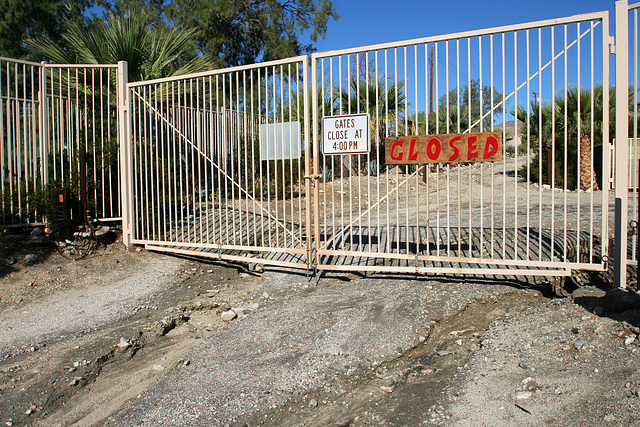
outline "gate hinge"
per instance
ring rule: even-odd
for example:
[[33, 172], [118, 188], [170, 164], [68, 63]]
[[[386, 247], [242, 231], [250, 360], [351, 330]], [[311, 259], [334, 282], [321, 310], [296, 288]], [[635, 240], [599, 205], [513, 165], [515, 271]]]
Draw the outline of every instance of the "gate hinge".
[[610, 36], [609, 41], [610, 50], [610, 54], [616, 54], [615, 36]]
[[323, 176], [320, 174], [313, 174], [311, 175], [306, 176], [305, 174], [304, 179], [308, 179], [317, 180], [321, 178]]

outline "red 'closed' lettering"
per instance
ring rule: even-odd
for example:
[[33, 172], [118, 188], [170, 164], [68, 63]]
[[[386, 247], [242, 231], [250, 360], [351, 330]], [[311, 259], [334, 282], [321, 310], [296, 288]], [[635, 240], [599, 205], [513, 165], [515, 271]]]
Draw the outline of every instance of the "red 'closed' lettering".
[[450, 156], [448, 160], [450, 161], [454, 161], [458, 159], [460, 153], [460, 149], [455, 145], [454, 146], [454, 142], [461, 140], [461, 136], [457, 136], [453, 138], [452, 138], [449, 143], [450, 147], [454, 150], [454, 153]]
[[427, 156], [432, 160], [436, 160], [439, 158], [442, 148], [442, 146], [440, 140], [434, 137], [429, 140], [429, 141], [427, 145]]
[[411, 139], [410, 151], [409, 153], [408, 160], [413, 161], [417, 160], [418, 156], [418, 152], [416, 149], [416, 139]]
[[470, 160], [475, 157], [478, 157], [478, 148], [476, 143], [477, 139], [477, 136], [469, 136], [468, 141], [468, 150], [467, 159]]
[[487, 141], [485, 147], [483, 158], [485, 160], [492, 157], [493, 156], [498, 153], [499, 146], [498, 142], [496, 138], [492, 136], [488, 136]]
[[[394, 160], [400, 161], [403, 159], [403, 155], [402, 146], [404, 142], [403, 140], [400, 140], [393, 143], [391, 151], [391, 158]], [[393, 154], [396, 153], [396, 148], [400, 148], [399, 154]]]

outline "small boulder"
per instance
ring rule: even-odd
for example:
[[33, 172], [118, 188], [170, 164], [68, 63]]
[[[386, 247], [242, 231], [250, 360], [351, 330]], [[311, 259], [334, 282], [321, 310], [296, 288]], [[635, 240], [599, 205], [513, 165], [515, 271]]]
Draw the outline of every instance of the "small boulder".
[[34, 263], [38, 260], [38, 256], [39, 255], [30, 253], [30, 254], [25, 255], [24, 261], [28, 264]]
[[230, 310], [223, 312], [221, 315], [222, 320], [228, 322], [232, 320], [236, 317], [236, 312], [232, 310]]
[[43, 236], [45, 233], [43, 229], [39, 227], [35, 227], [31, 232], [30, 235], [33, 236]]

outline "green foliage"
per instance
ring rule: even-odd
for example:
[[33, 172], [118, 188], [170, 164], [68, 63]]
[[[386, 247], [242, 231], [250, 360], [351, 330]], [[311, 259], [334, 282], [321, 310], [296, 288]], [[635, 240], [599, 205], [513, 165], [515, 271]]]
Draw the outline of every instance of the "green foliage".
[[[523, 178], [536, 182], [540, 182], [540, 169], [542, 169], [542, 183], [558, 188], [577, 189], [579, 184], [578, 168], [580, 161], [578, 154], [580, 139], [585, 139], [589, 147], [594, 146], [593, 158], [601, 159], [603, 147], [602, 135], [604, 111], [602, 84], [593, 88], [583, 89], [572, 87], [555, 95], [554, 104], [531, 101], [528, 110], [523, 106], [518, 106], [517, 117], [522, 123], [520, 133], [523, 140], [529, 139], [530, 147], [538, 153], [532, 158], [530, 166], [524, 165], [519, 172]], [[610, 124], [615, 122], [615, 98], [612, 91], [608, 108]], [[593, 166], [599, 186], [602, 186], [602, 162], [593, 160]], [[591, 154], [581, 153], [582, 157]]]
[[452, 89], [446, 94], [440, 97], [437, 117], [430, 117], [429, 126], [431, 133], [449, 133], [461, 131], [468, 131], [477, 132], [490, 130], [492, 124], [491, 119], [501, 116], [501, 109], [495, 109], [492, 116], [491, 111], [492, 104], [495, 107], [502, 99], [502, 94], [488, 86], [481, 86], [479, 80], [474, 79], [459, 88]]
[[[405, 87], [404, 82], [389, 84], [383, 78], [377, 79], [367, 79], [363, 77], [352, 76], [349, 80], [349, 87], [341, 90], [334, 88], [332, 99], [337, 103], [333, 111], [342, 114], [349, 114], [368, 113], [370, 118], [370, 135], [371, 139], [370, 148], [371, 157], [383, 160], [385, 156], [385, 137], [389, 136], [405, 134], [405, 120], [404, 116], [406, 105]], [[365, 167], [368, 167], [365, 160]]]
[[328, 182], [332, 181], [333, 177], [332, 169], [331, 169], [330, 165], [325, 166], [327, 167], [321, 165], [319, 170], [322, 181], [323, 182]]
[[91, 3], [91, 0], [1, 0], [0, 5], [0, 56], [22, 59], [37, 60], [42, 59], [37, 55], [31, 54], [25, 41], [36, 36], [41, 36], [56, 42], [60, 41], [66, 22], [82, 22], [84, 18], [83, 13]]
[[288, 1], [266, 0], [175, 0], [168, 2], [161, 0], [97, 0], [98, 4], [108, 13], [122, 14], [129, 11], [142, 16], [155, 27], [160, 28], [166, 26], [174, 28], [196, 29], [197, 33], [193, 47], [194, 55], [207, 54], [214, 58], [217, 67], [224, 67], [290, 57], [310, 53], [314, 50], [313, 45], [303, 45], [300, 41], [300, 37], [303, 32], [308, 32], [312, 42], [317, 41], [318, 37], [324, 37], [330, 20], [339, 18], [330, 0], [294, 0]]
[[516, 149], [514, 145], [505, 145], [505, 151], [508, 156], [514, 156], [516, 151]]
[[96, 21], [89, 32], [77, 23], [70, 23], [60, 43], [48, 38], [38, 37], [30, 40], [30, 45], [35, 53], [58, 63], [111, 64], [121, 61], [128, 61], [129, 82], [157, 78], [207, 70], [213, 67], [212, 59], [207, 56], [196, 57], [191, 49], [197, 32], [193, 29], [187, 30], [176, 28], [153, 28], [141, 15], [131, 14], [122, 16], [110, 14], [107, 20]]

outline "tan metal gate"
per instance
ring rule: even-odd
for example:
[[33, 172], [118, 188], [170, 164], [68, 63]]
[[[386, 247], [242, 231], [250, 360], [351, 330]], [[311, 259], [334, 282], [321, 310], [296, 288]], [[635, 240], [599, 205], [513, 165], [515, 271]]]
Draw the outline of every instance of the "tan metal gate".
[[304, 178], [309, 166], [309, 121], [307, 93], [308, 58], [300, 57], [285, 60], [127, 85], [130, 130], [128, 169], [133, 173], [128, 179], [132, 193], [124, 224], [132, 229], [132, 243], [144, 244], [154, 250], [302, 268], [309, 266], [310, 241], [306, 226], [310, 221], [308, 192], [310, 183]]
[[[609, 104], [609, 57], [610, 42], [607, 12], [567, 18], [312, 55], [314, 150], [314, 241], [320, 270], [338, 270], [488, 274], [567, 275], [570, 269], [604, 270], [608, 251], [608, 191], [602, 191], [601, 177], [608, 177], [608, 169], [609, 109], [600, 107]], [[393, 166], [385, 164], [384, 137], [477, 132], [502, 131], [504, 143], [502, 162]], [[320, 152], [322, 117], [366, 113], [370, 119], [370, 150], [363, 154], [324, 155]]]
[[[227, 259], [324, 270], [527, 275], [568, 275], [571, 269], [605, 270], [609, 248], [608, 228], [609, 124], [609, 95], [609, 51], [612, 46], [606, 11], [573, 17], [311, 55], [311, 65], [305, 57], [127, 85], [128, 136], [124, 157], [129, 205], [124, 211], [125, 235], [151, 249]], [[394, 166], [385, 164], [384, 142], [386, 137], [500, 131], [504, 142], [501, 162]], [[324, 117], [363, 114], [369, 117], [370, 150], [359, 154], [323, 155], [320, 136]]]

